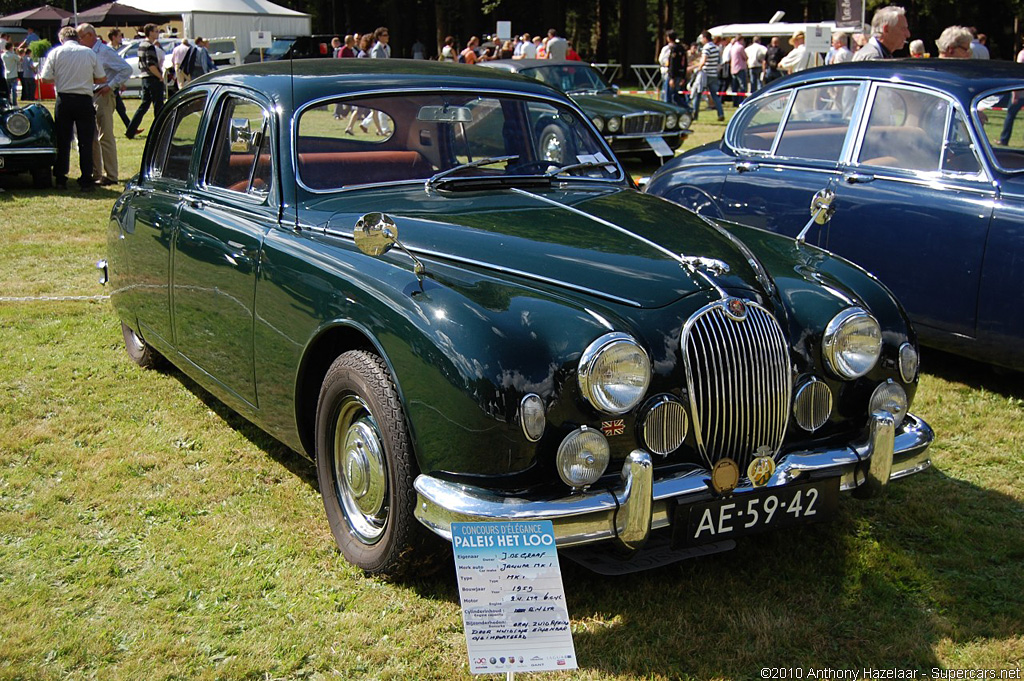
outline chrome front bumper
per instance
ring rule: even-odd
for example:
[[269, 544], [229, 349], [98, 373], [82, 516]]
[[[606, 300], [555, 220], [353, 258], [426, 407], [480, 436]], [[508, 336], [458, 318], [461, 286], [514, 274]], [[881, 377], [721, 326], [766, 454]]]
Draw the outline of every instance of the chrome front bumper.
[[[668, 527], [677, 503], [706, 498], [709, 492], [708, 471], [694, 470], [655, 480], [650, 455], [639, 448], [630, 454], [623, 466], [620, 485], [611, 490], [591, 491], [551, 500], [535, 501], [497, 495], [487, 489], [454, 483], [425, 475], [418, 476], [414, 483], [417, 494], [416, 518], [432, 531], [451, 541], [451, 522], [516, 521], [552, 520], [557, 546], [566, 547], [614, 539], [628, 549], [641, 548], [652, 530]], [[934, 438], [934, 431], [922, 420], [908, 413], [898, 431], [889, 412], [874, 412], [865, 439], [846, 447], [792, 452], [783, 456], [766, 487], [780, 486], [809, 477], [840, 477], [840, 490], [854, 492], [855, 496], [866, 497], [879, 493], [890, 480], [909, 476], [931, 466], [925, 451]], [[733, 494], [751, 492], [753, 487], [739, 487]]]

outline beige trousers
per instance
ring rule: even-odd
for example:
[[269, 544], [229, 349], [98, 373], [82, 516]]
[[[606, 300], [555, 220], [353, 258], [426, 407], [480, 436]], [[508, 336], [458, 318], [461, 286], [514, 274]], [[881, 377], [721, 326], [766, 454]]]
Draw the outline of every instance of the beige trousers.
[[118, 182], [118, 171], [117, 148], [114, 133], [114, 117], [116, 100], [113, 90], [109, 90], [106, 94], [94, 96], [94, 106], [96, 110], [96, 129], [97, 133], [93, 143], [93, 150], [94, 166], [93, 179], [99, 181], [105, 178], [114, 182]]

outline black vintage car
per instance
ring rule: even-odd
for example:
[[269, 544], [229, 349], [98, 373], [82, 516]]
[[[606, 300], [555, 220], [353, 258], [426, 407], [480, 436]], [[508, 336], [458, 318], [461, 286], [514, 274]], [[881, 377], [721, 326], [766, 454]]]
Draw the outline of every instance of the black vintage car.
[[10, 174], [27, 173], [31, 174], [34, 188], [45, 188], [51, 186], [52, 168], [56, 158], [56, 144], [53, 119], [48, 109], [41, 104], [33, 103], [26, 106], [12, 106], [5, 100], [0, 100], [0, 174]]
[[[369, 60], [310, 60], [247, 65], [198, 78], [168, 102], [147, 141], [140, 173], [115, 203], [109, 223], [109, 284], [130, 357], [145, 368], [168, 359], [238, 412], [315, 462], [328, 520], [345, 558], [368, 571], [395, 574], [416, 564], [431, 533], [449, 539], [452, 521], [551, 519], [559, 548], [583, 545], [638, 552], [654, 532], [684, 551], [697, 544], [725, 548], [739, 535], [827, 519], [843, 492], [870, 494], [929, 465], [930, 427], [908, 411], [918, 383], [917, 339], [897, 301], [865, 271], [814, 247], [754, 229], [734, 234], [667, 201], [638, 193], [590, 119], [564, 95], [537, 81], [459, 65]], [[544, 157], [541, 132], [560, 126], [575, 153], [559, 162]]]

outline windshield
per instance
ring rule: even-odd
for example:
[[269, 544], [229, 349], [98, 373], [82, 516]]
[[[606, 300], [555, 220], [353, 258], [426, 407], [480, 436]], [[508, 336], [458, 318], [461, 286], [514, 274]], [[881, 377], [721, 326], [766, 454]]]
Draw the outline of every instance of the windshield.
[[1024, 117], [1018, 115], [1024, 106], [1024, 89], [1009, 89], [987, 96], [976, 103], [976, 119], [987, 140], [994, 165], [1006, 172], [1017, 172], [1024, 171]]
[[585, 64], [560, 64], [558, 65], [544, 66], [520, 69], [519, 73], [535, 79], [566, 93], [579, 92], [599, 92], [611, 89], [599, 71]]
[[302, 111], [298, 122], [296, 145], [300, 181], [311, 190], [332, 190], [356, 185], [429, 180], [449, 186], [480, 180], [515, 182], [524, 178], [542, 179], [622, 180], [623, 174], [602, 139], [594, 133], [584, 118], [566, 106], [556, 102], [501, 95], [480, 95], [473, 93], [410, 93], [396, 96], [333, 100]]

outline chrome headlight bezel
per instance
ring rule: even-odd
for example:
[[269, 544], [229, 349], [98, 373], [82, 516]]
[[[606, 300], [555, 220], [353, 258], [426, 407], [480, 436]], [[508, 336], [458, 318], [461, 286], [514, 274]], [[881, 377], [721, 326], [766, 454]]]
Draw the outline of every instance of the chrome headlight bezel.
[[599, 116], [594, 116], [591, 121], [595, 127], [599, 132], [603, 132], [605, 125], [604, 119]]
[[[882, 342], [880, 325], [873, 315], [859, 307], [851, 307], [843, 310], [833, 317], [826, 326], [822, 342], [822, 353], [825, 364], [837, 377], [850, 380], [864, 376], [876, 366], [881, 354]], [[853, 342], [857, 342], [857, 347], [850, 347]]]
[[672, 130], [676, 128], [679, 120], [675, 113], [668, 113], [665, 117], [665, 121], [664, 126], [666, 130]]
[[617, 133], [621, 128], [622, 124], [622, 120], [619, 116], [614, 116], [607, 119], [606, 126], [609, 133]]
[[[610, 332], [599, 337], [588, 346], [581, 356], [577, 371], [578, 382], [581, 393], [590, 405], [600, 412], [616, 415], [625, 413], [635, 408], [643, 399], [649, 387], [651, 378], [651, 363], [648, 354], [630, 334], [619, 332]], [[611, 360], [608, 353], [624, 351], [640, 366], [632, 376], [615, 376], [615, 381], [606, 380], [607, 371], [629, 370], [625, 366], [604, 367], [603, 363]], [[615, 399], [613, 392], [625, 392], [621, 399]], [[614, 385], [618, 385], [616, 389], [610, 389]]]
[[689, 129], [692, 124], [692, 115], [688, 112], [680, 115], [678, 120], [678, 124], [680, 129]]
[[13, 137], [23, 137], [31, 131], [31, 122], [28, 116], [24, 112], [18, 111], [7, 116], [5, 120], [5, 126], [9, 134]]
[[524, 396], [520, 403], [519, 415], [523, 433], [529, 442], [538, 442], [543, 435], [546, 424], [546, 418], [543, 400], [536, 393], [531, 393]]
[[899, 368], [901, 377], [906, 383], [910, 384], [914, 382], [918, 375], [920, 358], [917, 349], [910, 343], [904, 343], [900, 346], [899, 353]]

